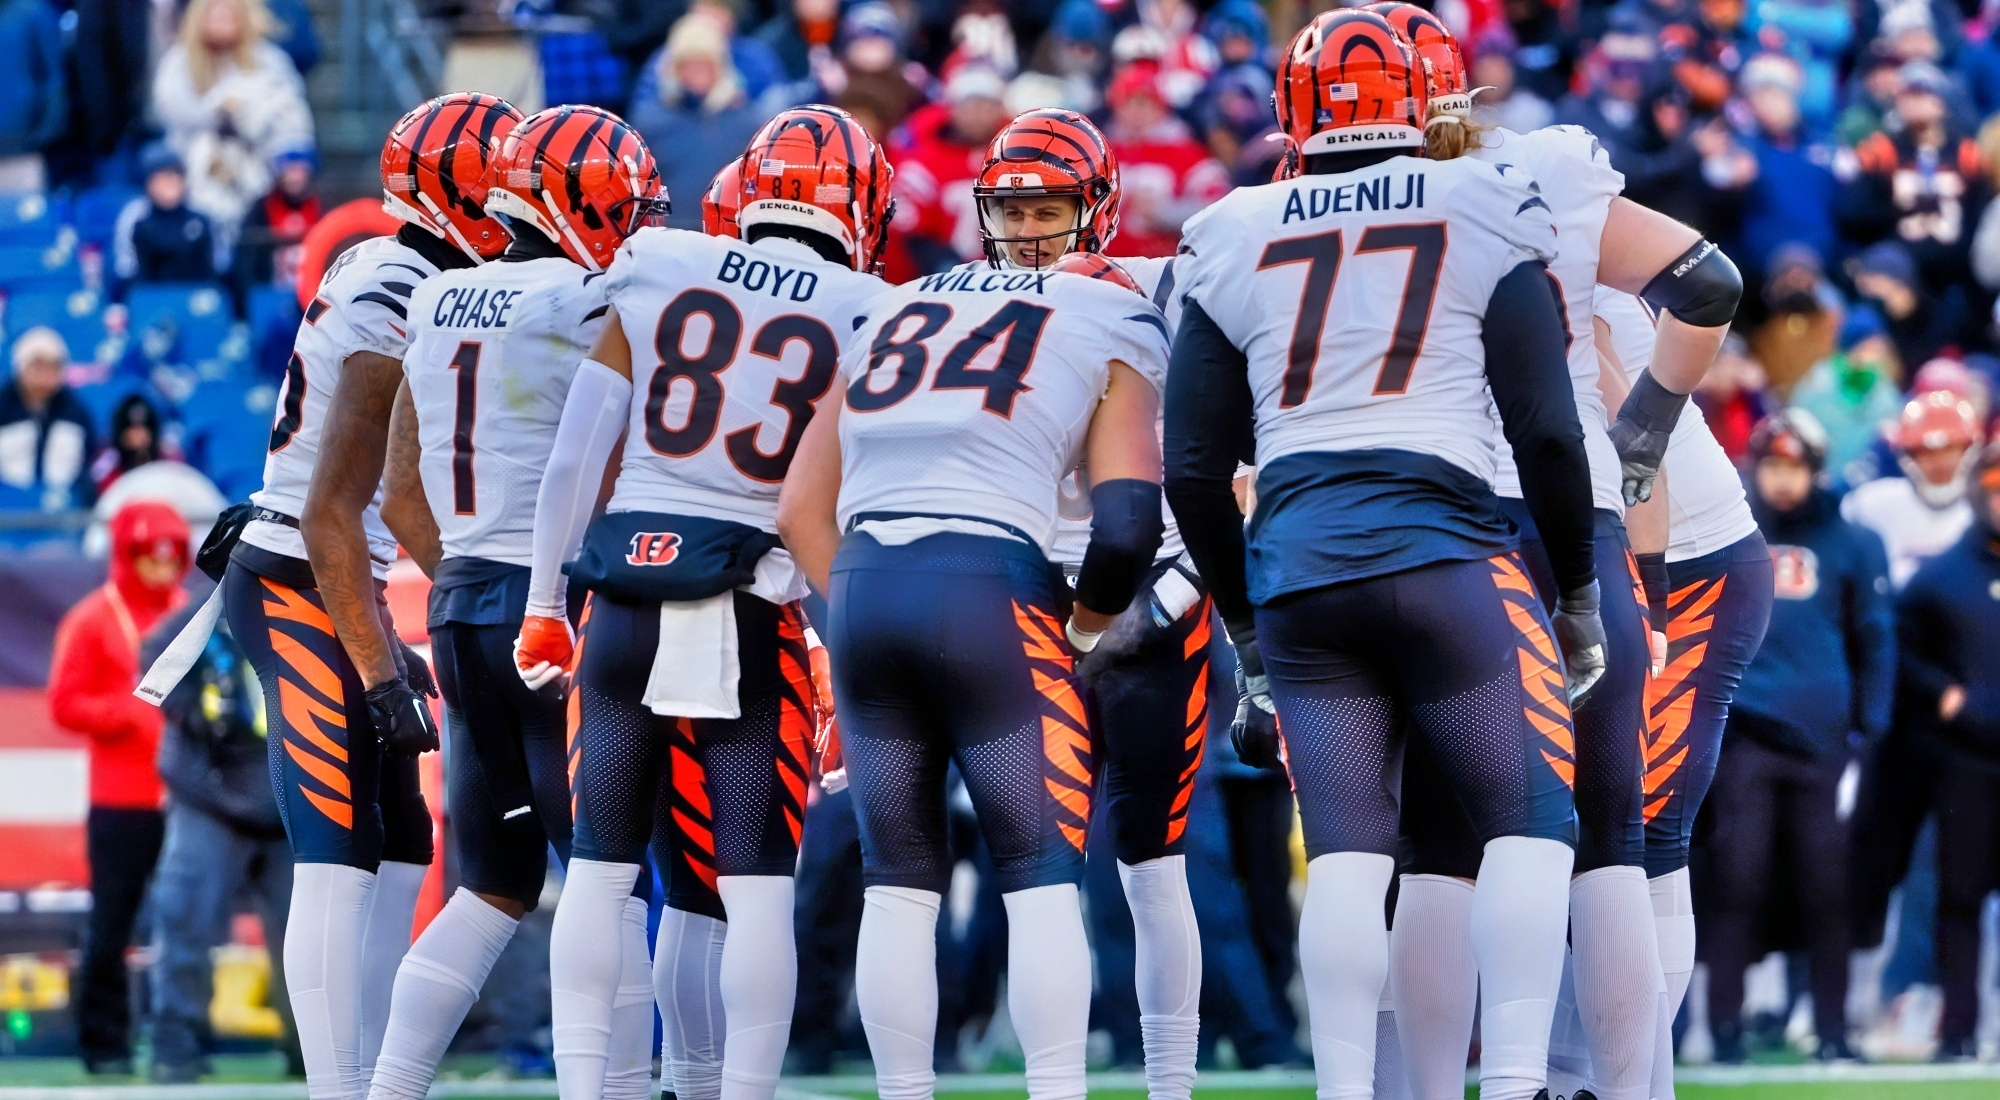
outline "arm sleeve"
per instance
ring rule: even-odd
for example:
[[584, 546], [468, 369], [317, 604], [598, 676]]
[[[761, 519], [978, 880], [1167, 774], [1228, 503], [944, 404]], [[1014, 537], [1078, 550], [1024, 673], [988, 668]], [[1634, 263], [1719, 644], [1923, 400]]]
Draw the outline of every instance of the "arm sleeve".
[[532, 548], [530, 587], [527, 602], [527, 613], [558, 617], [563, 614], [562, 566], [577, 554], [596, 501], [599, 478], [625, 425], [633, 388], [631, 381], [591, 359], [583, 360], [569, 390], [551, 454], [538, 493]]
[[1850, 663], [1854, 671], [1853, 728], [1860, 731], [1871, 743], [1880, 739], [1889, 727], [1896, 670], [1895, 626], [1889, 588], [1886, 554], [1879, 537], [1863, 528], [1851, 528], [1859, 545], [1849, 590], [1847, 634]]
[[1174, 343], [1166, 386], [1164, 462], [1166, 496], [1197, 569], [1208, 586], [1233, 637], [1249, 637], [1253, 633], [1251, 605], [1247, 593], [1243, 519], [1231, 486], [1240, 459], [1253, 432], [1253, 405], [1245, 358], [1195, 300], [1185, 301], [1180, 328]]
[[1485, 315], [1483, 336], [1489, 384], [1520, 473], [1524, 499], [1540, 531], [1561, 593], [1570, 592], [1595, 580], [1593, 495], [1583, 435], [1568, 374], [1562, 327], [1544, 264], [1533, 260], [1519, 264], [1497, 284]]

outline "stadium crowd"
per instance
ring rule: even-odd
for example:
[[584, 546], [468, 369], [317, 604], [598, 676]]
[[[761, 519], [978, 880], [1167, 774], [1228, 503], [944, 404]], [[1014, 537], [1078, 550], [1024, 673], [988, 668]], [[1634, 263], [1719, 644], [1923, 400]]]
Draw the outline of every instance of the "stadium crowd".
[[[1974, 1055], [1981, 912], [2000, 877], [2000, 686], [1993, 682], [2000, 571], [1975, 533], [1964, 481], [1992, 430], [2000, 341], [2000, 5], [1934, 0], [1445, 0], [1437, 6], [1467, 45], [1482, 119], [1517, 130], [1576, 123], [1596, 134], [1633, 198], [1719, 241], [1746, 275], [1736, 328], [1695, 399], [1746, 479], [1764, 536], [1793, 555], [1777, 562], [1779, 609], [1737, 696], [1696, 885], [1715, 1058], [1739, 1061], [1790, 1013], [1745, 1020], [1743, 971], [1774, 948], [1803, 953], [1822, 1048], [1845, 1050], [1849, 1033], [1937, 1030], [1940, 1056]], [[147, 769], [162, 720], [104, 677], [136, 676], [139, 633], [176, 607], [166, 596], [189, 560], [188, 534], [126, 500], [166, 496], [197, 529], [256, 486], [296, 313], [299, 245], [323, 212], [306, 84], [320, 50], [304, 0], [193, 0], [185, 4], [0, 1], [0, 162], [0, 286], [13, 377], [0, 391], [0, 514], [0, 539], [19, 545], [74, 535], [27, 520], [96, 508], [111, 523], [112, 579], [67, 624], [50, 685], [60, 723], [93, 739], [92, 848], [111, 854], [93, 938], [128, 936], [161, 839], [159, 779]], [[658, 152], [679, 227], [699, 227], [699, 193], [767, 118], [787, 106], [819, 100], [847, 108], [888, 148], [897, 173], [887, 276], [894, 283], [980, 257], [972, 181], [989, 138], [1017, 111], [1056, 104], [1100, 120], [1124, 175], [1116, 255], [1172, 255], [1185, 219], [1232, 188], [1267, 182], [1281, 152], [1270, 104], [1274, 44], [1309, 5], [1179, 0], [619, 0], [504, 4], [526, 34], [582, 15], [595, 30], [546, 32], [542, 58], [547, 102], [595, 102], [621, 112]], [[1203, 994], [1204, 1057], [1227, 1037], [1241, 1066], [1302, 1064], [1294, 999], [1292, 802], [1283, 774], [1244, 766], [1214, 737], [1194, 799], [1189, 870], [1211, 985]], [[865, 1047], [844, 1008], [860, 911], [859, 842], [847, 796], [816, 801], [801, 862], [795, 1070], [814, 1073]], [[965, 826], [976, 897], [941, 933], [941, 1036], [992, 1017], [1005, 961], [1004, 910]], [[262, 783], [228, 721], [196, 739], [171, 707], [161, 765]], [[214, 828], [181, 857], [227, 849], [246, 869], [269, 854], [271, 808], [196, 808]], [[1141, 1041], [1127, 964], [1101, 966], [1094, 1025], [1110, 1033], [1115, 1064], [1137, 1065]], [[156, 1060], [198, 1061], [184, 972], [155, 983]], [[1100, 959], [1132, 948], [1113, 862], [1093, 860], [1087, 896]], [[112, 1070], [131, 1055], [122, 1001], [100, 988], [82, 1003], [112, 1018], [84, 1035], [87, 1058]], [[181, 867], [154, 882], [161, 924], [220, 904]], [[136, 631], [116, 593], [151, 593]], [[194, 966], [186, 949], [161, 954], [162, 968]], [[174, 752], [214, 754], [197, 768]]]

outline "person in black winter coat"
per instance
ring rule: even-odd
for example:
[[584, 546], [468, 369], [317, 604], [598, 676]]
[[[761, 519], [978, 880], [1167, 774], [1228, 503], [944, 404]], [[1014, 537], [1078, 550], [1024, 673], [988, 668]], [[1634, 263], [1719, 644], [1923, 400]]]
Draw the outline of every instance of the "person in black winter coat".
[[[282, 974], [283, 942], [292, 884], [292, 857], [271, 783], [261, 687], [223, 620], [192, 667], [160, 706], [165, 718], [157, 764], [168, 793], [164, 844], [153, 888], [157, 948], [151, 980], [152, 1078], [157, 1083], [190, 1083], [207, 1070], [207, 1054], [213, 1046], [208, 1010], [212, 995], [211, 949], [228, 941], [238, 891], [247, 884], [256, 895], [273, 976], [266, 1000], [288, 1020], [287, 1035], [294, 1036]], [[190, 600], [183, 610], [164, 619], [146, 639], [140, 667], [149, 668], [195, 614], [201, 600]], [[287, 1043], [293, 1066], [301, 1065], [295, 1036]]]
[[1895, 668], [1895, 644], [1885, 552], [1878, 535], [1842, 519], [1834, 497], [1816, 484], [1825, 460], [1825, 433], [1810, 415], [1794, 408], [1770, 417], [1752, 436], [1753, 512], [1773, 558], [1775, 599], [1765, 639], [1736, 692], [1712, 794], [1714, 869], [1702, 942], [1711, 973], [1709, 994], [1718, 1061], [1744, 1059], [1740, 1017], [1745, 969], [1766, 952], [1757, 933], [1761, 913], [1781, 879], [1795, 887], [1809, 959], [1819, 1058], [1851, 1059], [1845, 1016], [1849, 944], [1847, 823], [1837, 807], [1839, 783], [1862, 745], [1880, 738], [1888, 726]]
[[1988, 447], [1975, 469], [1968, 491], [1975, 519], [1961, 541], [1922, 565], [1898, 598], [1899, 702], [1928, 710], [1937, 763], [1933, 803], [1939, 827], [1939, 893], [1936, 936], [1937, 968], [1945, 997], [1939, 1060], [1968, 1060], [1977, 1056], [1976, 1027], [1979, 1005], [1977, 986], [1981, 909], [1987, 894], [2000, 887], [2000, 443]]
[[146, 196], [134, 200], [120, 215], [113, 237], [113, 272], [120, 287], [136, 283], [179, 282], [206, 282], [215, 279], [220, 265], [214, 228], [206, 217], [186, 206], [188, 186], [184, 168], [178, 156], [162, 143], [155, 143], [141, 156]]

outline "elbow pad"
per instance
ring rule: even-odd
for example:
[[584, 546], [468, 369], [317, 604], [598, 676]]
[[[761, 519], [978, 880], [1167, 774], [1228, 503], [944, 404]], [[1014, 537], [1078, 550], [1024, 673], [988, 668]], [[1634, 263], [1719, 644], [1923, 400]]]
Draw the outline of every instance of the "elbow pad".
[[1655, 308], [1666, 311], [1685, 323], [1697, 327], [1712, 328], [1727, 325], [1733, 320], [1743, 289], [1742, 277], [1734, 264], [1718, 246], [1702, 238], [1654, 276], [1642, 290], [1640, 297]]
[[1136, 479], [1118, 479], [1096, 484], [1091, 490], [1092, 509], [1091, 535], [1077, 578], [1076, 601], [1093, 611], [1112, 616], [1127, 609], [1162, 542], [1163, 516], [1160, 485]]

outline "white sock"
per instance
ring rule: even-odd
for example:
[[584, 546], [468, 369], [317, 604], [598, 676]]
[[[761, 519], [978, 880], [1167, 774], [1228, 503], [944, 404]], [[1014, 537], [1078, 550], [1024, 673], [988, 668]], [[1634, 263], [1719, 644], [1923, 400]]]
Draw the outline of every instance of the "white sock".
[[663, 1046], [662, 1088], [676, 1092], [678, 1100], [718, 1100], [721, 1092], [726, 1019], [720, 989], [727, 924], [704, 915], [685, 912], [669, 906], [664, 910], [656, 942], [653, 976], [656, 998], [662, 1018]]
[[1649, 1100], [1661, 980], [1661, 965], [1645, 874], [1642, 867], [1615, 866], [1596, 869], [1572, 879], [1570, 897], [1576, 1002], [1589, 1048], [1593, 1089], [1601, 1100]]
[[1009, 1018], [1023, 1049], [1029, 1100], [1076, 1100], [1086, 1093], [1086, 1052], [1092, 979], [1092, 962], [1083, 923], [1079, 890], [1072, 883], [1013, 891], [1002, 896], [1009, 922], [1007, 986]]
[[403, 959], [411, 947], [415, 909], [429, 865], [387, 861], [380, 862], [372, 895], [360, 956], [360, 1058], [357, 1084], [350, 1094], [358, 1098], [366, 1096], [389, 1020], [394, 984]]
[[771, 1100], [777, 1088], [791, 1027], [798, 975], [793, 916], [794, 880], [788, 876], [730, 876], [718, 878], [718, 890], [728, 914], [720, 982], [728, 1028], [724, 1050], [722, 1097], [726, 1100]]
[[1457, 878], [1438, 875], [1403, 875], [1391, 938], [1390, 983], [1395, 1003], [1398, 1040], [1410, 1094], [1418, 1100], [1463, 1100], [1466, 1064], [1478, 1002], [1478, 966], [1472, 949], [1471, 926], [1474, 885]]
[[1674, 1062], [1672, 1027], [1692, 980], [1696, 956], [1696, 931], [1689, 872], [1685, 867], [1648, 881], [1655, 923], [1659, 956], [1665, 988], [1656, 1023], [1651, 1092], [1652, 1100], [1674, 1100], [1673, 1072]]
[[405, 955], [395, 980], [388, 1024], [370, 1085], [369, 1100], [425, 1100], [440, 1061], [477, 997], [492, 967], [516, 931], [518, 921], [461, 887]]
[[603, 1100], [649, 1100], [652, 1092], [652, 1073], [654, 1002], [651, 961], [647, 944], [647, 900], [628, 895], [623, 908], [620, 937], [620, 979], [613, 1005], [610, 1042], [604, 1080]]
[[1474, 897], [1471, 919], [1472, 942], [1479, 967], [1482, 993], [1480, 1095], [1483, 1100], [1529, 1100], [1545, 1085], [1549, 1033], [1560, 977], [1567, 919], [1568, 884], [1574, 860], [1574, 849], [1558, 841], [1523, 837], [1499, 837], [1486, 844]]
[[306, 1069], [309, 1100], [351, 1100], [350, 1086], [359, 1076], [360, 1042], [359, 961], [369, 905], [378, 876], [344, 864], [296, 863], [284, 947], [284, 973]]
[[1377, 1011], [1388, 972], [1388, 935], [1384, 917], [1384, 899], [1395, 861], [1387, 855], [1341, 851], [1320, 856], [1309, 861], [1306, 895], [1300, 918], [1299, 966], [1305, 983], [1318, 1100], [1369, 1100], [1373, 1089]]
[[[1402, 1060], [1391, 987], [1393, 982], [1385, 982], [1376, 1017], [1376, 1049], [1373, 1100], [1412, 1100]], [[1394, 965], [1392, 945], [1392, 970]]]
[[1199, 936], [1187, 880], [1185, 856], [1173, 855], [1130, 865], [1120, 862], [1118, 868], [1134, 923], [1136, 955], [1135, 979], [1149, 1100], [1189, 1100], [1195, 1076], [1199, 1025], [1198, 1009], [1202, 971]]
[[553, 1057], [556, 1065], [560, 1100], [602, 1100], [608, 1068], [615, 1006], [622, 977], [622, 926], [625, 904], [641, 867], [637, 864], [571, 859], [551, 931], [550, 964]]
[[1566, 951], [1555, 1011], [1553, 1016], [1548, 1057], [1547, 1087], [1552, 1096], [1570, 1097], [1590, 1085], [1591, 1067], [1590, 1050], [1576, 1002], [1573, 954]]
[[938, 1007], [935, 936], [942, 896], [936, 892], [904, 887], [872, 886], [864, 890], [864, 910], [858, 938], [855, 972], [855, 993], [873, 1061], [878, 1100], [929, 1100], [935, 1089], [933, 1053]]

